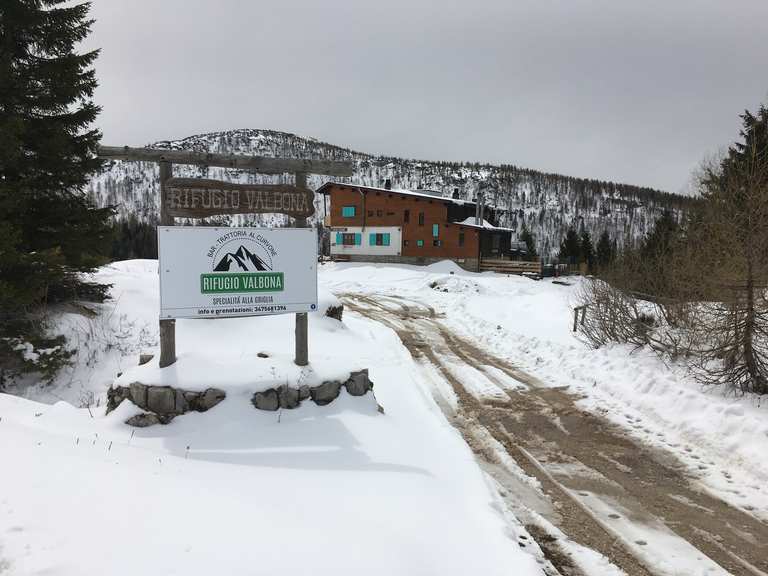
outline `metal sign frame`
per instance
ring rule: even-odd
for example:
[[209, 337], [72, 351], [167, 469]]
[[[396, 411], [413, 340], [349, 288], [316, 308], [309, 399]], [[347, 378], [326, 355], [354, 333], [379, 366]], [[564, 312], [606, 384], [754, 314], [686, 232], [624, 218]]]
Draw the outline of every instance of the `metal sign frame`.
[[278, 228], [181, 227], [165, 226], [157, 228], [160, 284], [160, 318], [165, 319], [194, 318], [226, 318], [311, 312], [317, 309], [317, 235], [314, 229]]

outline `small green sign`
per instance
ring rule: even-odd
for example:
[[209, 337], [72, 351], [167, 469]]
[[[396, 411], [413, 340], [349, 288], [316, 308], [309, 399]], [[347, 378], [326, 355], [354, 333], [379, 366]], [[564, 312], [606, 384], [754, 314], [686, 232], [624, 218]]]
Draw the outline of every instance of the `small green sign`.
[[273, 292], [284, 291], [284, 278], [282, 272], [261, 272], [259, 273], [213, 273], [200, 275], [201, 293], [205, 294], [216, 293]]

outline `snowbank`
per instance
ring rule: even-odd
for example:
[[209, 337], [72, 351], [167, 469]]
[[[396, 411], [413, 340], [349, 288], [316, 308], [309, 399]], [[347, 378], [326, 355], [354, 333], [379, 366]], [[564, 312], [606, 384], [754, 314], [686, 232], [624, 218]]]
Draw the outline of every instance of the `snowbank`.
[[[503, 519], [494, 493], [459, 434], [444, 419], [408, 353], [389, 329], [346, 315], [343, 324], [319, 314], [310, 318], [310, 367], [303, 372], [292, 366], [293, 316], [207, 321], [177, 321], [178, 364], [164, 376], [154, 363], [136, 367], [136, 355], [156, 341], [156, 263], [135, 261], [114, 264], [98, 273], [101, 278], [115, 283], [115, 300], [100, 308], [101, 333], [109, 343], [124, 337], [126, 353], [109, 346], [86, 348], [94, 362], [77, 366], [70, 374], [100, 398], [111, 371], [123, 366], [122, 382], [136, 378], [229, 388], [227, 399], [206, 413], [182, 415], [167, 425], [132, 430], [122, 422], [137, 411], [127, 401], [106, 417], [102, 408], [78, 409], [67, 403], [45, 404], [0, 393], [0, 456], [3, 462], [0, 502], [0, 561], [13, 573], [100, 574], [285, 574], [388, 575], [542, 574], [537, 559], [515, 542], [522, 530]], [[344, 392], [332, 405], [319, 407], [307, 402], [295, 410], [264, 412], [251, 407], [250, 396], [263, 379], [322, 378], [351, 366], [369, 367], [377, 396], [351, 397]], [[50, 392], [50, 396], [73, 395], [64, 382]], [[378, 413], [376, 401], [385, 407], [385, 415]], [[134, 332], [146, 328], [144, 341]]]

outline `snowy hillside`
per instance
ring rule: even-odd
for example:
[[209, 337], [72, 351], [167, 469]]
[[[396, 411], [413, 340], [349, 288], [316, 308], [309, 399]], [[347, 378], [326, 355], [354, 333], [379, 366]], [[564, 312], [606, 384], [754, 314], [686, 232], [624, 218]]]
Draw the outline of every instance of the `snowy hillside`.
[[[480, 181], [489, 184], [489, 202], [500, 210], [500, 224], [518, 230], [525, 224], [534, 232], [541, 254], [554, 254], [567, 228], [585, 226], [596, 239], [604, 229], [620, 244], [643, 237], [664, 209], [680, 213], [689, 205], [690, 199], [642, 187], [544, 173], [508, 165], [500, 166], [421, 161], [374, 156], [286, 133], [266, 130], [244, 129], [193, 136], [181, 140], [156, 142], [150, 147], [252, 155], [353, 161], [356, 173], [348, 180], [357, 184], [381, 186], [389, 178], [394, 188], [436, 190], [449, 197], [457, 190], [460, 198], [473, 199]], [[91, 181], [89, 192], [99, 205], [116, 204], [123, 219], [133, 214], [140, 220], [154, 220], [159, 212], [158, 199], [158, 169], [155, 164], [113, 162]], [[228, 169], [175, 166], [174, 175], [212, 178], [244, 183], [275, 182], [275, 178]], [[266, 225], [278, 225], [285, 220], [279, 216], [262, 216], [254, 219]], [[314, 175], [309, 178], [309, 185], [315, 189], [331, 178]], [[223, 218], [223, 222], [245, 223], [244, 217]], [[315, 200], [319, 215], [323, 214], [322, 202]], [[282, 178], [290, 182], [291, 176], [287, 175]]]

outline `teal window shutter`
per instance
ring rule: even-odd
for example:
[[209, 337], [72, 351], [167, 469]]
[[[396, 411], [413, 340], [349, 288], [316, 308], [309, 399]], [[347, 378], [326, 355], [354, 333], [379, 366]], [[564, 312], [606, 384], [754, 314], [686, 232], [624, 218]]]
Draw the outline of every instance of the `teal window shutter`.
[[384, 233], [383, 235], [382, 244], [385, 246], [389, 246], [390, 244], [390, 233]]
[[437, 224], [433, 224], [433, 228], [432, 231], [433, 237], [438, 237], [439, 235], [439, 225]]
[[423, 240], [417, 240], [417, 245], [418, 247], [422, 247], [424, 244]]
[[337, 232], [336, 235], [336, 244], [338, 245], [342, 245], [343, 243], [343, 235], [341, 232]]
[[369, 245], [371, 246], [375, 246], [376, 244], [376, 234], [374, 233], [370, 233], [369, 236]]
[[360, 233], [356, 233], [355, 236], [355, 244], [357, 245], [361, 245], [362, 243], [362, 234]]
[[342, 211], [342, 216], [345, 217], [354, 217], [356, 213], [356, 209], [355, 206], [343, 206]]

